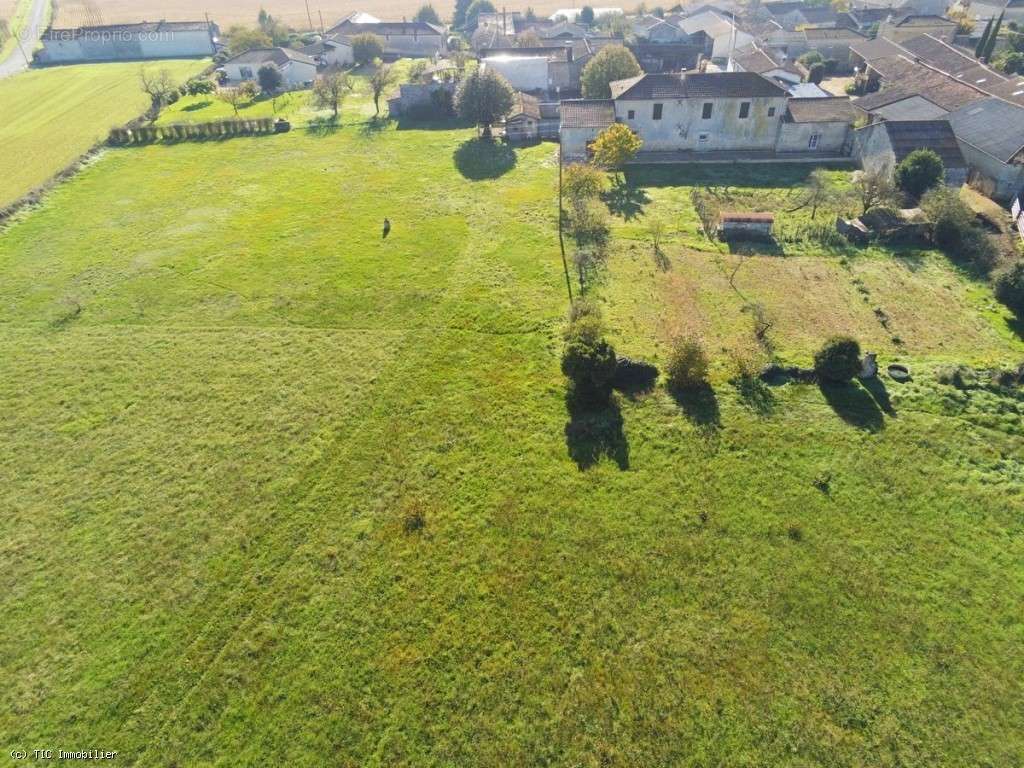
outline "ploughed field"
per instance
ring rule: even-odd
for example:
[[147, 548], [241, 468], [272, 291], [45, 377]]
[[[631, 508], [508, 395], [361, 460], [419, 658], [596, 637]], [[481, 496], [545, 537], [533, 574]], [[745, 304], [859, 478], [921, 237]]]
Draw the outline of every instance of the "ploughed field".
[[[320, 17], [318, 12], [322, 12], [324, 24], [327, 28], [354, 11], [368, 13], [384, 21], [400, 21], [403, 17], [411, 19], [423, 4], [423, 0], [378, 0], [357, 4], [332, 0], [322, 3], [309, 3], [309, 15], [304, 0], [276, 0], [272, 3], [251, 2], [247, 0], [220, 0], [214, 5], [196, 0], [172, 0], [166, 3], [140, 2], [136, 0], [68, 0], [58, 5], [57, 22], [64, 27], [90, 23], [97, 18], [103, 23], [122, 23], [163, 18], [169, 20], [201, 20], [207, 15], [224, 29], [233, 24], [254, 26], [261, 7], [294, 28], [302, 30], [310, 29], [310, 16], [313, 29], [320, 29]], [[548, 15], [562, 8], [573, 8], [571, 4], [559, 3], [555, 0], [542, 0], [531, 5], [538, 14]], [[443, 19], [450, 21], [454, 10], [455, 2], [446, 0], [431, 3]]]
[[[775, 169], [715, 180], [686, 170], [636, 173], [617, 214], [609, 263], [591, 280], [619, 352], [661, 362], [672, 334], [699, 329], [714, 359], [711, 395], [680, 405], [662, 390], [617, 401], [593, 435], [570, 423], [558, 361], [567, 300], [556, 232], [557, 169], [553, 145], [483, 148], [466, 128], [364, 122], [360, 121], [279, 136], [113, 149], [0, 232], [0, 672], [0, 743], [13, 747], [90, 744], [135, 765], [905, 765], [1014, 764], [1024, 749], [1023, 402], [1005, 393], [940, 385], [934, 371], [950, 361], [981, 365], [1020, 361], [1022, 341], [986, 289], [935, 253], [817, 246], [799, 240], [808, 212], [780, 213], [784, 253], [749, 255], [733, 282], [773, 318], [772, 337], [781, 359], [805, 363], [827, 333], [841, 330], [914, 370], [913, 383], [827, 392], [793, 384], [745, 393], [729, 383], [728, 353], [750, 342], [750, 318], [727, 278], [735, 262], [699, 237], [688, 184], [729, 184], [728, 196], [788, 201], [801, 171]], [[656, 261], [642, 221], [657, 210], [674, 222]]]

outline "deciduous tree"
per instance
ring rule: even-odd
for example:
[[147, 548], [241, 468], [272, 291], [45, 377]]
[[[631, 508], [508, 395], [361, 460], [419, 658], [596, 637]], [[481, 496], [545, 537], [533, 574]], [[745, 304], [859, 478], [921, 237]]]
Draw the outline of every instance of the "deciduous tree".
[[333, 119], [337, 120], [341, 106], [345, 97], [351, 91], [351, 85], [347, 73], [337, 70], [330, 70], [318, 77], [313, 88], [313, 94], [314, 102], [319, 109], [333, 109]]
[[437, 12], [430, 3], [426, 3], [419, 8], [413, 18], [414, 21], [439, 25], [441, 24], [441, 20]]
[[585, 66], [581, 75], [582, 93], [585, 98], [606, 99], [611, 98], [610, 83], [615, 81], [637, 76], [642, 71], [636, 59], [630, 51], [621, 45], [610, 45], [601, 49]]
[[630, 128], [620, 123], [614, 123], [599, 134], [593, 145], [593, 160], [597, 165], [610, 170], [618, 170], [629, 160], [633, 158], [643, 145], [642, 141]]
[[464, 79], [457, 92], [456, 103], [459, 115], [464, 119], [484, 127], [483, 135], [489, 138], [491, 134], [491, 125], [505, 117], [513, 108], [514, 94], [513, 89], [501, 75], [490, 69], [482, 71], [478, 69]]
[[387, 88], [391, 86], [395, 81], [395, 75], [391, 65], [382, 63], [378, 60], [374, 71], [369, 78], [369, 82], [375, 106], [375, 114], [379, 115], [380, 111], [379, 102], [381, 96]]
[[372, 33], [362, 33], [352, 37], [351, 42], [353, 53], [353, 57], [356, 64], [362, 65], [369, 64], [383, 56], [384, 49], [383, 40], [378, 36]]
[[151, 101], [151, 111], [155, 114], [167, 103], [172, 93], [177, 91], [177, 86], [174, 82], [168, 70], [162, 69], [155, 73], [142, 68], [140, 72], [140, 85], [143, 92], [147, 94]]

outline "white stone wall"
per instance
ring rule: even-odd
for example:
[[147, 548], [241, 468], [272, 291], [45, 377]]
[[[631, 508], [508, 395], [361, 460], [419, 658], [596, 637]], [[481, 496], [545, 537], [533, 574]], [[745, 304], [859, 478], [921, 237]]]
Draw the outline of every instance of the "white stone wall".
[[[1024, 165], [1009, 165], [965, 142], [959, 141], [960, 149], [970, 169], [995, 183], [994, 196], [1000, 199], [1009, 199], [1024, 187]], [[951, 183], [948, 177], [946, 183]]]
[[548, 60], [546, 56], [514, 57], [497, 56], [483, 59], [480, 67], [485, 70], [490, 69], [502, 75], [514, 89], [522, 91], [545, 90], [551, 85], [548, 72]]
[[[786, 96], [758, 98], [676, 99], [660, 101], [651, 100], [635, 101], [620, 100], [615, 102], [616, 119], [636, 131], [644, 141], [643, 151], [706, 150], [775, 150], [781, 121], [786, 109]], [[747, 118], [738, 118], [742, 102], [750, 102], [750, 112]], [[702, 119], [704, 103], [712, 103], [711, 119]], [[662, 118], [655, 121], [653, 114], [655, 104], [662, 104]], [[774, 109], [774, 114], [769, 115], [769, 109]]]
[[[847, 124], [840, 122], [818, 123], [795, 123], [783, 122], [781, 128], [777, 148], [778, 152], [816, 152], [822, 154], [835, 155], [842, 154], [851, 128]], [[816, 146], [811, 149], [812, 136], [817, 136]]]
[[43, 48], [38, 55], [39, 61], [45, 63], [65, 63], [89, 61], [105, 61], [200, 57], [213, 55], [213, 45], [207, 30], [121, 34], [115, 33], [98, 33], [95, 37], [87, 35], [71, 39], [43, 40]]

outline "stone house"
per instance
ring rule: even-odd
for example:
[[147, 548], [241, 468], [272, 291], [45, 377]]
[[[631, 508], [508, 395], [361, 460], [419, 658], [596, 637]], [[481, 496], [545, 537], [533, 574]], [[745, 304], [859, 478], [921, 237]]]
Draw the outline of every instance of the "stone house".
[[216, 52], [216, 42], [219, 32], [217, 25], [204, 21], [186, 21], [176, 22], [161, 21], [101, 26], [87, 26], [75, 28], [48, 28], [41, 37], [42, 48], [36, 53], [35, 60], [41, 64], [60, 64], [88, 62], [124, 61], [172, 58], [210, 57]]
[[445, 30], [441, 27], [425, 22], [381, 22], [363, 23], [350, 19], [345, 19], [328, 30], [326, 37], [339, 37], [350, 38], [360, 34], [370, 33], [379, 36], [383, 42], [385, 58], [392, 59], [407, 57], [431, 58], [444, 53], [446, 49]]
[[857, 111], [848, 97], [830, 97], [826, 98], [791, 98], [788, 103], [786, 113], [781, 124], [776, 152], [815, 153], [831, 156], [848, 156], [852, 149], [852, 128], [857, 116]]
[[705, 10], [680, 20], [679, 25], [689, 36], [702, 32], [710, 39], [710, 58], [723, 61], [727, 60], [731, 52], [754, 42], [754, 36], [738, 28], [733, 18], [710, 10]]
[[354, 57], [350, 39], [339, 36], [329, 36], [321, 41], [298, 49], [302, 53], [314, 59], [320, 68], [349, 66], [354, 63]]
[[643, 140], [646, 151], [775, 150], [780, 125], [787, 106], [787, 90], [755, 73], [733, 72], [729, 73], [646, 74], [611, 84], [615, 119], [633, 129]]
[[728, 71], [737, 72], [752, 72], [763, 76], [787, 86], [802, 82], [803, 74], [791, 61], [783, 59], [777, 59], [755, 43], [737, 50], [730, 59], [728, 66]]

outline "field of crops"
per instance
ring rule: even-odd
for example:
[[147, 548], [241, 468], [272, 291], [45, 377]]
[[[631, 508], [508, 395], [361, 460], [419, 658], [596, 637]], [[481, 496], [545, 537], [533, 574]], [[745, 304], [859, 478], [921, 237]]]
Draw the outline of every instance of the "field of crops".
[[[142, 113], [148, 105], [148, 99], [139, 88], [139, 76], [142, 66], [138, 62], [66, 66], [29, 71], [0, 81], [0, 112], [4, 117], [0, 125], [0, 206], [7, 204], [45, 182], [98, 141], [104, 139], [111, 127], [122, 124]], [[188, 60], [146, 62], [145, 67], [152, 70], [168, 69], [176, 79], [182, 80], [204, 68], [207, 62]]]

